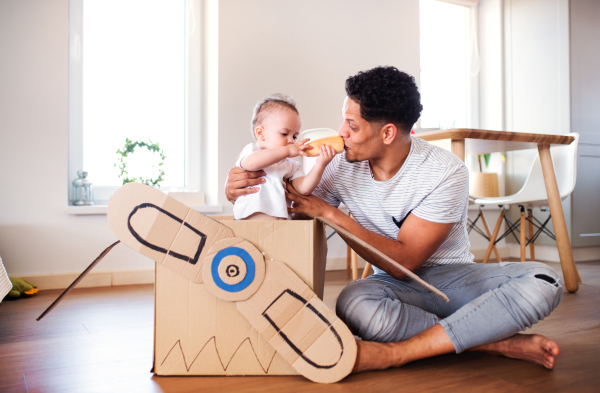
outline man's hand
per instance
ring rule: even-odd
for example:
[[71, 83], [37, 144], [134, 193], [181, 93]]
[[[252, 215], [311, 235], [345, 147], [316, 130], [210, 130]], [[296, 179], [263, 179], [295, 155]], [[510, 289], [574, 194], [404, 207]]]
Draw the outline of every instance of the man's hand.
[[292, 208], [288, 208], [288, 212], [292, 214], [302, 214], [312, 218], [319, 217], [327, 218], [330, 212], [337, 209], [315, 196], [311, 195], [304, 196], [298, 193], [290, 183], [286, 183], [286, 186], [288, 193], [286, 193], [286, 198], [292, 201]]
[[[264, 176], [266, 176], [265, 172], [261, 170], [257, 171], [248, 171], [234, 166], [229, 172], [225, 185], [225, 193], [228, 200], [229, 200], [233, 205], [239, 196], [258, 192], [259, 188], [254, 186], [261, 184], [265, 182]], [[251, 188], [244, 188], [249, 187]]]

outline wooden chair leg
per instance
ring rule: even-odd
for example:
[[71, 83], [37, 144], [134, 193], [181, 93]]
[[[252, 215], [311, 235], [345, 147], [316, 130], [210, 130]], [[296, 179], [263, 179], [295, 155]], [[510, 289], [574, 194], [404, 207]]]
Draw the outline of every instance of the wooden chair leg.
[[356, 280], [358, 279], [357, 260], [357, 255], [355, 251], [353, 250], [352, 249], [351, 254], [352, 280]]
[[371, 266], [371, 264], [367, 262], [365, 265], [361, 278], [363, 279], [367, 278], [370, 272]]
[[533, 239], [534, 232], [533, 230], [533, 226], [532, 219], [533, 221], [532, 210], [528, 208], [528, 212], [527, 216], [529, 223], [529, 229], [530, 247], [530, 259], [531, 261], [535, 261], [535, 254], [534, 243], [531, 239]]
[[489, 259], [501, 226], [505, 214], [505, 210], [503, 209], [502, 209], [495, 228], [494, 231], [490, 237], [490, 242], [484, 258], [483, 263], [487, 263]]
[[[351, 276], [351, 256], [353, 251], [350, 246], [347, 246], [347, 261], [346, 272], [346, 276], [349, 277]], [[348, 213], [349, 217], [352, 217], [351, 213], [349, 211]]]
[[351, 254], [352, 250], [349, 245], [348, 247], [347, 245], [347, 257], [346, 276], [349, 277], [350, 277], [351, 273]]
[[[491, 232], [488, 225], [487, 220], [481, 207], [480, 207], [479, 211], [484, 228], [487, 234], [488, 238], [491, 238]], [[493, 245], [493, 250], [495, 254], [498, 263], [502, 261], [499, 253], [495, 245]]]
[[526, 226], [526, 216], [524, 208], [520, 205], [520, 211], [521, 209], [520, 216], [520, 261], [525, 263], [526, 259], [526, 232], [525, 234]]

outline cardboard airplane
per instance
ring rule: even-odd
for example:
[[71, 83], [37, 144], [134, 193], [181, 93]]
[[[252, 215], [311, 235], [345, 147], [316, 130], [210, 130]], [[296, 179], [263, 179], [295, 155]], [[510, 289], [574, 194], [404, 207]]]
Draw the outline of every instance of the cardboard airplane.
[[[281, 261], [265, 260], [262, 252], [246, 239], [236, 237], [230, 228], [178, 202], [155, 188], [137, 183], [129, 183], [118, 190], [110, 200], [107, 213], [110, 227], [121, 242], [195, 283], [203, 283], [209, 293], [222, 300], [235, 303], [237, 309], [260, 335], [298, 372], [314, 382], [333, 383], [342, 379], [352, 371], [357, 355], [356, 341], [348, 328], [315, 294], [294, 272]], [[355, 236], [323, 218], [317, 219], [333, 228], [352, 248], [369, 261], [386, 261], [448, 302], [446, 295], [422, 280], [413, 273]], [[118, 242], [107, 248], [38, 319], [47, 314]]]

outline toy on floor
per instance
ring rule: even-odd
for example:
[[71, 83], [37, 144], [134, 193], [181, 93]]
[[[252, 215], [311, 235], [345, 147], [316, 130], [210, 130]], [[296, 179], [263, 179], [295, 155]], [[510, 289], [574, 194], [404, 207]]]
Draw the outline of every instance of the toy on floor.
[[9, 277], [10, 280], [13, 286], [7, 295], [7, 297], [12, 298], [16, 298], [20, 297], [24, 295], [30, 296], [38, 292], [36, 285], [29, 282], [21, 278]]

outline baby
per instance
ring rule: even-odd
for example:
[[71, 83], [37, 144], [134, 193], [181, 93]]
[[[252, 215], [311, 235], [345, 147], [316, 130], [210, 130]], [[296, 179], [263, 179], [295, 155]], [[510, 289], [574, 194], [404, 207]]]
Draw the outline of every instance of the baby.
[[237, 167], [250, 171], [263, 170], [266, 174], [265, 183], [261, 184], [258, 192], [239, 197], [234, 204], [234, 213], [235, 219], [274, 220], [284, 220], [288, 218], [287, 204], [285, 196], [285, 181], [289, 179], [294, 188], [303, 195], [310, 195], [318, 184], [326, 167], [336, 154], [334, 148], [327, 146], [321, 146], [317, 162], [306, 176], [303, 172], [300, 163], [290, 159], [297, 156], [307, 156], [305, 150], [312, 148], [307, 145], [308, 138], [301, 141], [297, 141], [301, 125], [298, 111], [294, 100], [286, 95], [276, 94], [259, 101], [255, 107], [251, 123], [251, 128], [256, 144], [252, 143], [244, 147], [236, 162]]

